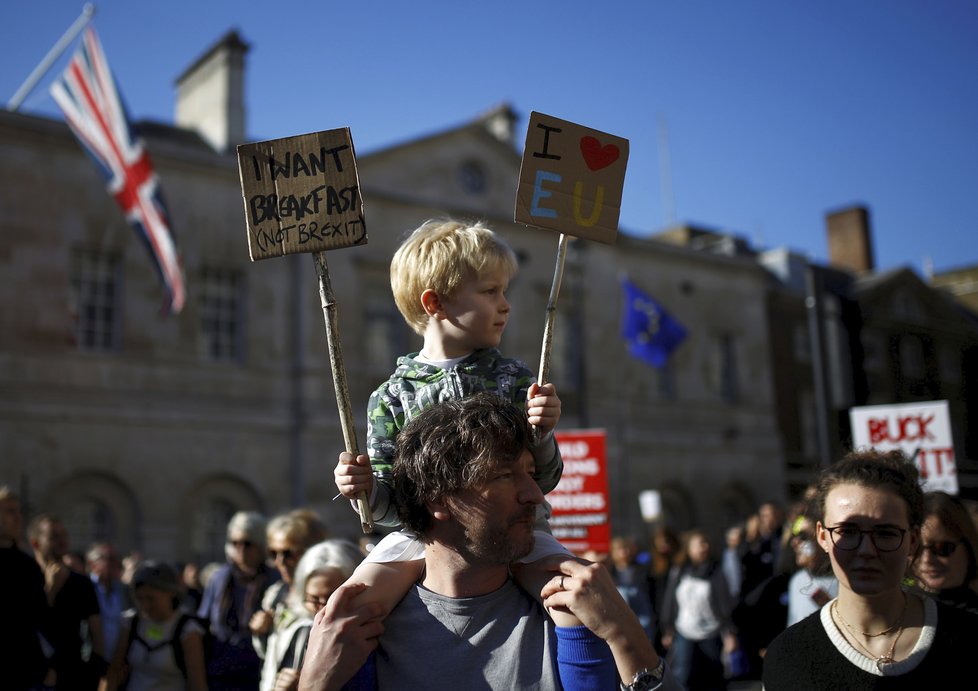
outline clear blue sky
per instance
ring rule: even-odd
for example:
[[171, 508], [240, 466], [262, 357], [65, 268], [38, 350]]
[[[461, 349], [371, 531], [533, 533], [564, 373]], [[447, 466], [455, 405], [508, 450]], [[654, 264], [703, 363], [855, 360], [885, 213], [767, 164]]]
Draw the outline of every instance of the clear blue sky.
[[[249, 138], [259, 140], [348, 126], [361, 153], [462, 124], [503, 101], [521, 113], [518, 139], [522, 141], [529, 112], [535, 110], [628, 138], [631, 146], [621, 214], [622, 231], [639, 235], [661, 230], [672, 206], [676, 220], [743, 234], [760, 247], [788, 247], [823, 262], [826, 256], [824, 213], [857, 202], [870, 207], [878, 269], [910, 265], [920, 273], [928, 256], [938, 271], [978, 263], [978, 4], [972, 0], [601, 0], [463, 2], [328, 2], [324, 0], [173, 0], [158, 2], [98, 1], [94, 23], [133, 117], [173, 123], [175, 78], [231, 27], [250, 43], [246, 88]], [[0, 45], [0, 97], [5, 103], [83, 9], [82, 1], [6, 2], [2, 15], [5, 36]], [[21, 107], [25, 112], [60, 115], [46, 88], [67, 61], [66, 54]], [[658, 121], [667, 129], [673, 202], [664, 204]]]

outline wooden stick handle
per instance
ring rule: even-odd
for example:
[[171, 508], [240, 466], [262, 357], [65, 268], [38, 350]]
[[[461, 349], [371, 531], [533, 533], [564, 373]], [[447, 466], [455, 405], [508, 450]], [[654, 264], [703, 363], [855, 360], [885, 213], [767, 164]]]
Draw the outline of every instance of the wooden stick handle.
[[[550, 353], [552, 348], [553, 328], [555, 322], [557, 301], [562, 279], [567, 250], [568, 238], [562, 232], [559, 239], [555, 270], [549, 298], [546, 310], [546, 317], [540, 361], [537, 377], [538, 384], [542, 385], [549, 382], [549, 371]], [[535, 442], [539, 441], [539, 430], [535, 426], [532, 430]]]
[[[325, 252], [315, 252], [313, 256], [319, 280], [319, 289], [324, 316], [329, 355], [342, 430], [347, 451], [356, 456], [359, 452], [352, 414], [349, 392], [340, 344], [336, 302], [332, 291], [326, 259]], [[361, 517], [362, 529], [364, 533], [374, 532], [372, 514], [366, 492], [361, 492], [357, 498], [358, 509]]]
[[562, 233], [559, 239], [555, 271], [553, 281], [546, 311], [546, 318], [540, 363], [537, 375], [537, 381], [541, 386], [549, 381], [549, 364], [552, 345], [553, 329], [556, 313], [557, 300], [562, 280], [567, 250], [568, 239], [566, 235]]

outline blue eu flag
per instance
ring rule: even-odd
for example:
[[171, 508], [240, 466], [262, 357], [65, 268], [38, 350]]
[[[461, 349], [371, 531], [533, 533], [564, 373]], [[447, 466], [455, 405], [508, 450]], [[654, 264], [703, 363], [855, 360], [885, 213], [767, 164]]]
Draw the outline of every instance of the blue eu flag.
[[633, 356], [659, 368], [664, 366], [669, 356], [681, 343], [687, 335], [685, 328], [654, 300], [644, 293], [626, 278], [622, 283], [624, 294], [624, 307], [622, 323], [622, 335], [628, 346], [629, 351]]

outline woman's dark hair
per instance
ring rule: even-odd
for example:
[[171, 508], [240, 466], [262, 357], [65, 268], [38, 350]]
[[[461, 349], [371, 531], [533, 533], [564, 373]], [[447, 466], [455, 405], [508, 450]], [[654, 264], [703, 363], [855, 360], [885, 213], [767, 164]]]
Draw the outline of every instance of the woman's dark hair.
[[811, 515], [824, 523], [825, 504], [828, 493], [837, 486], [843, 484], [854, 484], [865, 487], [891, 490], [906, 502], [909, 527], [911, 531], [919, 531], [924, 515], [924, 500], [917, 468], [900, 450], [882, 451], [871, 449], [862, 449], [850, 452], [819, 475], [813, 500], [810, 506]]

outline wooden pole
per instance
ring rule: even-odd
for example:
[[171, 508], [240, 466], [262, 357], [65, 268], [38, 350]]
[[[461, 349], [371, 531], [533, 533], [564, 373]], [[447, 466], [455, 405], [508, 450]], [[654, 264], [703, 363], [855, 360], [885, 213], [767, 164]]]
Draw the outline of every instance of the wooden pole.
[[553, 327], [555, 321], [557, 300], [561, 284], [567, 251], [568, 238], [562, 232], [559, 239], [555, 271], [553, 281], [546, 311], [546, 318], [540, 362], [537, 377], [538, 384], [543, 385], [549, 381], [549, 371], [550, 353], [552, 346]]
[[[346, 449], [355, 456], [359, 454], [358, 445], [352, 415], [349, 392], [340, 344], [336, 302], [332, 291], [325, 252], [314, 252], [313, 257], [319, 280], [319, 289], [325, 321], [325, 327], [335, 392]], [[374, 529], [371, 510], [366, 492], [361, 492], [357, 499], [358, 508], [361, 518], [362, 529], [364, 533], [371, 533]]]

